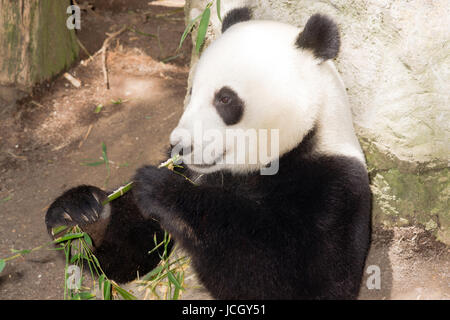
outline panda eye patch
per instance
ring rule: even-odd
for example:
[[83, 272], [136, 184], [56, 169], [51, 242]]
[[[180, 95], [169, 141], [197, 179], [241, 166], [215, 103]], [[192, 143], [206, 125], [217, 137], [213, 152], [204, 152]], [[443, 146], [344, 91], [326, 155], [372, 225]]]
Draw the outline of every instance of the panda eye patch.
[[234, 90], [230, 88], [225, 86], [215, 93], [213, 104], [217, 111], [220, 116], [226, 125], [232, 125], [237, 123], [241, 120], [243, 113], [244, 107], [244, 103], [242, 100]]

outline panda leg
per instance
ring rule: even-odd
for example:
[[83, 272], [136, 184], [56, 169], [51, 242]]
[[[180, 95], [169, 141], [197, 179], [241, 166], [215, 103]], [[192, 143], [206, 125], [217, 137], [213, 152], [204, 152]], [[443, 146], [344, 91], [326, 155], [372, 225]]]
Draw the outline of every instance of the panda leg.
[[131, 193], [127, 193], [103, 206], [102, 202], [107, 198], [107, 192], [92, 186], [80, 186], [69, 190], [55, 200], [48, 209], [45, 220], [49, 234], [52, 228], [63, 225], [70, 226], [79, 225], [83, 231], [87, 232], [93, 241], [94, 252], [107, 276], [112, 279], [119, 282], [126, 282], [135, 279], [138, 271], [141, 276], [150, 271], [159, 263], [160, 259], [157, 250], [150, 254], [147, 253], [154, 247], [154, 234], [158, 242], [162, 241], [164, 232], [156, 221], [145, 219], [140, 212]]

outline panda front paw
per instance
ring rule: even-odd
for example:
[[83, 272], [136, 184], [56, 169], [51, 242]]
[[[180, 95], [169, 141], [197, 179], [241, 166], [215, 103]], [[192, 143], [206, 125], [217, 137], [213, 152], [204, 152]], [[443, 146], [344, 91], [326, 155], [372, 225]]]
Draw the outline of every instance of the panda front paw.
[[134, 182], [133, 193], [137, 203], [141, 210], [141, 213], [146, 217], [160, 214], [157, 214], [166, 210], [163, 209], [167, 207], [171, 204], [173, 195], [176, 195], [179, 189], [184, 187], [185, 181], [182, 177], [171, 171], [166, 168], [157, 168], [153, 166], [144, 166], [137, 170], [136, 174], [133, 180]]
[[135, 183], [135, 188], [140, 194], [144, 194], [148, 197], [154, 198], [158, 198], [158, 195], [163, 194], [165, 189], [169, 189], [173, 184], [175, 178], [176, 180], [176, 174], [165, 168], [159, 168], [152, 166], [148, 165], [138, 169], [135, 176], [133, 180]]
[[102, 202], [107, 199], [107, 193], [96, 187], [83, 185], [71, 189], [65, 192], [52, 203], [47, 211], [45, 218], [47, 229], [51, 234], [52, 227], [53, 228], [61, 226], [71, 226], [78, 225], [83, 226], [97, 222], [102, 217], [103, 207]]

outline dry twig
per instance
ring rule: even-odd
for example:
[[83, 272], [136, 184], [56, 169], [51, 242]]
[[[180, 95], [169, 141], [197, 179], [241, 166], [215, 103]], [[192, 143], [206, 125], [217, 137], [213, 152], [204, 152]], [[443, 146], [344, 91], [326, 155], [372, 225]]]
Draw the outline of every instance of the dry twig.
[[102, 68], [104, 76], [104, 81], [107, 89], [109, 90], [109, 79], [106, 60], [106, 52], [109, 45], [112, 39], [116, 37], [128, 29], [128, 27], [124, 25], [121, 29], [116, 32], [112, 33], [106, 33], [107, 37], [104, 41], [102, 47], [93, 55], [92, 55], [87, 59], [81, 63], [83, 66], [87, 66], [89, 62], [90, 62], [96, 57], [100, 54], [102, 54]]
[[86, 140], [90, 133], [93, 127], [93, 124], [91, 124], [88, 129], [87, 132], [84, 137], [83, 140], [81, 140], [78, 146], [79, 150], [83, 144]]
[[127, 30], [127, 26], [123, 26], [121, 29], [116, 32], [111, 34], [107, 33], [108, 38], [106, 38], [101, 49], [100, 50], [102, 54], [102, 65], [104, 76], [104, 81], [107, 89], [109, 90], [110, 88], [109, 83], [109, 79], [106, 61], [106, 55], [107, 49], [111, 40], [116, 37], [122, 33], [126, 30]]
[[63, 74], [64, 78], [68, 80], [74, 87], [79, 88], [81, 87], [81, 81], [73, 76], [67, 72]]

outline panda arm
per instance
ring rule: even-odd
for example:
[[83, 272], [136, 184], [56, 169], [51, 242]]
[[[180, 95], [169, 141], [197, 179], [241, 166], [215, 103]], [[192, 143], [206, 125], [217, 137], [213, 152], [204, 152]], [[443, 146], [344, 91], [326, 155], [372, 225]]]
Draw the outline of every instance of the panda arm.
[[156, 221], [144, 219], [135, 203], [131, 193], [127, 193], [103, 206], [102, 202], [107, 198], [107, 192], [93, 186], [78, 186], [67, 191], [53, 202], [47, 212], [45, 220], [49, 234], [54, 227], [65, 225], [68, 226], [79, 225], [81, 229], [89, 234], [92, 240], [94, 252], [107, 276], [119, 282], [133, 281], [138, 271], [141, 275], [152, 270], [159, 262], [159, 257], [156, 251], [149, 255], [148, 253], [154, 246], [154, 238], [155, 233], [158, 241], [162, 240], [164, 232]]
[[234, 230], [234, 226], [239, 226], [238, 231], [244, 233], [247, 227], [255, 228], [259, 220], [256, 213], [264, 209], [243, 196], [232, 192], [226, 192], [221, 187], [205, 185], [195, 185], [184, 178], [166, 169], [158, 169], [152, 166], [147, 166], [138, 170], [135, 179], [135, 186], [133, 192], [137, 203], [144, 216], [151, 217], [159, 221], [163, 228], [173, 235], [176, 240], [183, 242], [183, 246], [188, 249], [200, 241], [208, 241], [212, 239], [205, 239], [209, 234], [217, 238], [217, 233], [226, 230]]

